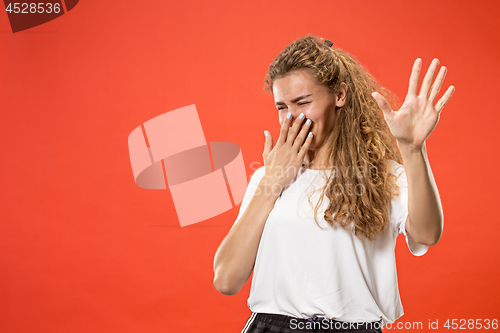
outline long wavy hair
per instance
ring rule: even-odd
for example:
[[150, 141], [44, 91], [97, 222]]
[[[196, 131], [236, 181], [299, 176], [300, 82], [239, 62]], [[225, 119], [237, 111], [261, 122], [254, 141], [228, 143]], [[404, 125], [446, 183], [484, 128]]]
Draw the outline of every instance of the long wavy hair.
[[[328, 182], [321, 189], [320, 200], [314, 208], [314, 218], [317, 225], [316, 215], [325, 195], [331, 200], [324, 214], [324, 218], [332, 227], [335, 223], [348, 231], [350, 227], [355, 236], [372, 240], [388, 227], [391, 213], [391, 199], [400, 193], [389, 159], [402, 164], [401, 156], [394, 138], [385, 120], [382, 111], [370, 93], [377, 91], [383, 95], [394, 109], [396, 98], [392, 93], [380, 85], [360, 63], [350, 54], [334, 46], [324, 45], [325, 39], [309, 34], [292, 42], [278, 55], [270, 65], [264, 83], [264, 90], [272, 95], [273, 83], [276, 79], [284, 77], [299, 69], [307, 69], [317, 83], [325, 86], [333, 93], [337, 92], [343, 81], [347, 86], [346, 103], [338, 109], [335, 124], [323, 143], [327, 147], [329, 164], [334, 171], [328, 175], [323, 172]], [[311, 205], [310, 195], [307, 199]]]

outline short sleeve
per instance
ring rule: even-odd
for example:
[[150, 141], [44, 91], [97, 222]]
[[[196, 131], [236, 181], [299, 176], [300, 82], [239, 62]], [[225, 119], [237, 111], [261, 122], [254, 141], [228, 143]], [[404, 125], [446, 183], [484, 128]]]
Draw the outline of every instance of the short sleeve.
[[236, 220], [230, 230], [234, 227], [241, 217], [242, 216], [255, 192], [260, 181], [264, 175], [265, 173], [265, 168], [266, 167], [262, 166], [253, 173], [250, 180], [248, 185], [243, 199], [241, 203], [239, 213], [236, 219]]
[[405, 228], [406, 221], [408, 216], [408, 185], [407, 180], [406, 173], [403, 166], [397, 163], [396, 164], [396, 170], [395, 174], [397, 178], [396, 183], [399, 187], [399, 196], [396, 200], [396, 204], [393, 206], [395, 210], [393, 213], [398, 230], [398, 233], [401, 234], [401, 233], [405, 236], [406, 242], [411, 253], [416, 256], [421, 256], [425, 254], [428, 250], [428, 246], [423, 244], [418, 243], [414, 241], [410, 234], [408, 234]]

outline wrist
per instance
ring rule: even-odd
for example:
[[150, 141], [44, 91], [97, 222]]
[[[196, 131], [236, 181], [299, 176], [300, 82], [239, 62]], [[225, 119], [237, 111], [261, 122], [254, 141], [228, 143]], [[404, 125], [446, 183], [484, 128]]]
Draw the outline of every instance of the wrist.
[[258, 193], [265, 196], [270, 199], [275, 200], [281, 195], [283, 188], [276, 180], [269, 176], [264, 175], [260, 181], [258, 185], [258, 190], [257, 188]]
[[426, 153], [426, 149], [425, 140], [424, 142], [421, 146], [417, 146], [412, 144], [402, 142], [398, 140], [397, 139], [397, 144], [401, 154], [404, 159], [406, 157], [409, 158], [416, 156], [423, 155]]

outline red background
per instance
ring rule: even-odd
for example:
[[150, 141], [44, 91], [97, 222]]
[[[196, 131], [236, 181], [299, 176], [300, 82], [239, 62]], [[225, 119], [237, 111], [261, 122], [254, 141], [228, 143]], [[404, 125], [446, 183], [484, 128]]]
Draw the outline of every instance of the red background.
[[195, 103], [208, 141], [230, 141], [241, 146], [249, 178], [252, 162], [261, 163], [265, 128], [278, 138], [278, 115], [270, 98], [261, 90], [268, 65], [287, 44], [308, 32], [324, 37], [356, 56], [381, 82], [404, 100], [412, 64], [420, 56], [425, 70], [435, 56], [449, 69], [442, 92], [452, 83], [457, 89], [427, 142], [428, 155], [440, 193], [445, 217], [445, 230], [440, 242], [422, 257], [411, 256], [402, 236], [398, 238], [397, 259], [400, 291], [405, 313], [400, 322], [439, 320], [440, 327], [448, 319], [499, 319], [500, 302], [497, 205], [498, 163], [500, 48], [500, 1], [313, 0], [191, 1], [81, 1], [71, 12], [46, 24], [13, 34], [5, 12], [0, 15], [1, 202], [0, 247], [0, 332], [240, 332], [250, 312], [246, 305], [251, 281], [236, 296], [224, 296], [213, 288], [213, 256], [237, 216], [238, 207], [209, 220], [181, 229], [168, 190], [144, 190], [134, 184], [127, 144], [128, 135], [136, 126], [160, 114]]

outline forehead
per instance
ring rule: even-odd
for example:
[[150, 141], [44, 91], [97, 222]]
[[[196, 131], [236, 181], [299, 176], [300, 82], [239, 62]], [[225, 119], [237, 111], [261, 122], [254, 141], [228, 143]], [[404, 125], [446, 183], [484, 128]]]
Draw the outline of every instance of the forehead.
[[319, 93], [324, 87], [315, 83], [314, 79], [311, 75], [307, 70], [302, 69], [294, 72], [282, 78], [276, 79], [273, 83], [273, 93], [275, 101], [287, 101], [301, 95]]

